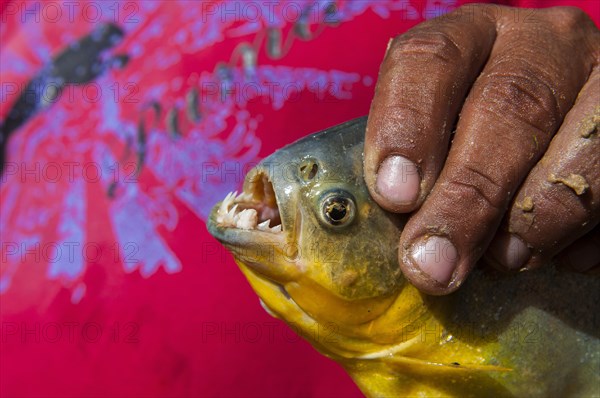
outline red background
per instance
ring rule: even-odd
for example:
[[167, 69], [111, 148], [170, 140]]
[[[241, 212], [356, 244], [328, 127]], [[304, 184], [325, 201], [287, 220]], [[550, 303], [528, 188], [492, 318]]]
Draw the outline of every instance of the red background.
[[[159, 228], [158, 232], [183, 265], [180, 272], [168, 273], [162, 268], [148, 278], [137, 272], [125, 272], [121, 263], [108, 255], [95, 262], [88, 262], [77, 282], [86, 285], [85, 295], [76, 305], [71, 301], [75, 282], [46, 278], [46, 264], [26, 260], [14, 275], [10, 288], [0, 296], [1, 310], [0, 395], [5, 396], [332, 396], [346, 397], [361, 395], [350, 379], [337, 364], [321, 356], [283, 324], [266, 314], [231, 258], [206, 231], [204, 222], [183, 203], [173, 198], [179, 221], [174, 229]], [[322, 98], [304, 90], [298, 100], [288, 102], [276, 112], [271, 105], [258, 101], [247, 106], [250, 115], [262, 115], [256, 134], [262, 143], [258, 159], [306, 134], [367, 113], [373, 93], [377, 72], [389, 38], [403, 32], [418, 21], [406, 20], [393, 13], [389, 18], [382, 18], [370, 9], [350, 21], [327, 29], [314, 41], [295, 41], [291, 51], [280, 61], [268, 61], [274, 65], [288, 65], [355, 72], [372, 78], [373, 84], [358, 82], [351, 89], [352, 99], [343, 100], [327, 95]], [[157, 75], [148, 74], [147, 83], [168, 80], [175, 75], [187, 77], [200, 70], [212, 71], [217, 61], [227, 58], [242, 38], [221, 41], [203, 52], [185, 54], [177, 65]], [[99, 242], [107, 253], [116, 238], [107, 221], [110, 215], [101, 185], [89, 184], [86, 235], [88, 241]], [[25, 28], [11, 16], [3, 24], [1, 48], [15, 47], [26, 56], [31, 45], [19, 30]], [[600, 5], [595, 1], [524, 1], [516, 2], [522, 6], [583, 5], [599, 23]], [[72, 126], [89, 124], [90, 111], [85, 104], [66, 104]], [[46, 32], [71, 30], [82, 36], [90, 27], [82, 23], [63, 27], [50, 26], [40, 28]], [[145, 191], [161, 185], [147, 168], [140, 176], [140, 185]], [[34, 117], [18, 134], [26, 137], [47, 120], [48, 115]], [[111, 72], [118, 79], [143, 69], [142, 59], [134, 60], [124, 70]], [[8, 228], [21, 220], [16, 215], [27, 212], [27, 199], [9, 214]], [[58, 220], [50, 219], [40, 233], [50, 241]], [[122, 104], [125, 116], [135, 121], [138, 108]], [[162, 99], [166, 102], [185, 94], [185, 85], [179, 92], [172, 92]], [[11, 101], [2, 102], [0, 117], [5, 117]], [[411, 1], [420, 12], [427, 2]], [[177, 26], [177, 16], [173, 14], [166, 24]], [[18, 81], [24, 77], [4, 75], [3, 79]], [[58, 154], [56, 159], [69, 159], [69, 154]], [[126, 40], [120, 47], [126, 49], [133, 44]], [[165, 1], [160, 8], [166, 13], [169, 6]], [[57, 327], [63, 336], [55, 339]], [[61, 48], [57, 38], [54, 49]], [[156, 45], [166, 38], [158, 37]]]

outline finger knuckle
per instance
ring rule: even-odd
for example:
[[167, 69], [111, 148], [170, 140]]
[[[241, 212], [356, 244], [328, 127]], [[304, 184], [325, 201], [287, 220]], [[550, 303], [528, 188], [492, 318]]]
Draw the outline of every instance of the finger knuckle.
[[549, 18], [555, 27], [560, 30], [566, 32], [571, 32], [575, 29], [579, 29], [583, 26], [587, 25], [591, 22], [591, 18], [582, 10], [580, 8], [568, 6], [563, 6], [559, 7], [555, 7], [548, 9], [548, 14]]
[[[595, 194], [598, 188], [597, 183], [592, 176], [584, 172], [578, 172], [574, 170], [560, 170], [561, 168], [557, 166], [557, 170], [549, 172], [547, 176], [547, 182], [548, 186], [547, 193], [547, 207], [551, 209], [559, 209], [563, 208], [567, 214], [573, 214], [580, 211], [589, 216], [600, 214], [600, 202]], [[590, 174], [595, 172], [593, 170]]]
[[592, 54], [598, 64], [600, 56], [600, 31], [590, 16], [582, 10], [576, 7], [554, 7], [546, 10], [547, 15], [546, 19], [548, 27], [554, 34], [557, 40], [564, 40], [571, 41], [573, 45], [578, 47], [582, 53], [588, 53]]
[[547, 133], [552, 132], [563, 116], [561, 112], [557, 95], [551, 84], [543, 78], [541, 73], [537, 73], [528, 68], [523, 68], [509, 72], [494, 70], [487, 74], [482, 93], [482, 104], [498, 118], [512, 124], [516, 122], [527, 125], [538, 132]]
[[483, 211], [493, 210], [495, 212], [505, 209], [509, 199], [509, 195], [505, 186], [501, 183], [495, 180], [498, 178], [486, 171], [485, 168], [473, 165], [465, 164], [452, 175], [449, 180], [449, 184], [454, 188], [450, 190], [456, 191], [457, 196], [466, 203], [470, 203], [475, 207]]
[[412, 102], [407, 99], [402, 99], [397, 101], [393, 107], [388, 108], [391, 114], [397, 115], [396, 119], [401, 119], [401, 124], [407, 126], [414, 128], [416, 133], [419, 133], [426, 130], [426, 123], [433, 120], [435, 116], [432, 106], [423, 101], [418, 103]]
[[396, 37], [392, 44], [390, 55], [394, 60], [401, 60], [415, 56], [420, 58], [425, 57], [432, 58], [444, 65], [448, 65], [453, 64], [462, 57], [462, 52], [460, 48], [449, 33], [439, 30], [432, 31], [426, 30], [419, 30], [414, 32]]

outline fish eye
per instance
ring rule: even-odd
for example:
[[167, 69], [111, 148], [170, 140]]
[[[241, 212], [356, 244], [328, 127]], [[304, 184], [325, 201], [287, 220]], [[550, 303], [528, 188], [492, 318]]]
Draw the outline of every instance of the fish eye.
[[355, 205], [353, 197], [349, 193], [343, 192], [335, 192], [326, 196], [322, 202], [321, 213], [322, 219], [329, 225], [336, 226], [336, 227], [348, 225], [355, 217]]
[[299, 169], [300, 178], [304, 181], [307, 182], [313, 179], [316, 175], [318, 171], [318, 165], [315, 161], [311, 160], [307, 160], [300, 164]]

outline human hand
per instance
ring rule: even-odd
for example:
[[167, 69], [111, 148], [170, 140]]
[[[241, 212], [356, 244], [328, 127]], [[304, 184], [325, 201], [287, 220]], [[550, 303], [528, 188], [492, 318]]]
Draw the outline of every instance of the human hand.
[[568, 248], [574, 241], [586, 254], [570, 256], [572, 267], [584, 271], [600, 263], [599, 219], [600, 214], [600, 32], [591, 19], [579, 9], [563, 7], [531, 10], [485, 5], [467, 5], [444, 16], [423, 23], [391, 41], [381, 68], [368, 121], [365, 145], [365, 180], [374, 199], [384, 208], [399, 213], [413, 212], [400, 238], [398, 255], [404, 275], [420, 290], [430, 294], [446, 294], [458, 289], [478, 260], [484, 255], [498, 267], [511, 270], [532, 269], [542, 265], [561, 252], [569, 258]]

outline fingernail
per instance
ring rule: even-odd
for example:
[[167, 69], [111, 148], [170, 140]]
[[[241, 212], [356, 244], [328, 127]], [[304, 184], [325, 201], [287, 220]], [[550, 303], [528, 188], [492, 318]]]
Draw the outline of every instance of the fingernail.
[[401, 156], [396, 155], [386, 158], [382, 163], [378, 172], [376, 185], [378, 193], [393, 204], [401, 205], [413, 203], [417, 198], [420, 186], [420, 179], [416, 165], [411, 161]]
[[458, 252], [452, 243], [446, 238], [438, 236], [429, 236], [431, 237], [419, 239], [412, 247], [411, 256], [414, 263], [422, 272], [443, 285], [447, 286], [456, 267], [458, 256]]
[[515, 234], [501, 233], [491, 245], [490, 250], [493, 258], [501, 265], [510, 270], [517, 270], [523, 267], [531, 257], [530, 251], [526, 244]]

